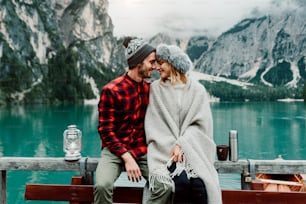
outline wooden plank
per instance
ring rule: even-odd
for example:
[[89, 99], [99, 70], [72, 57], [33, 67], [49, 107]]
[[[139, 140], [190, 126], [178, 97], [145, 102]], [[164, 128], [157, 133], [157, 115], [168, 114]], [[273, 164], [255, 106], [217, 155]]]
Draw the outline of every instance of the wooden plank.
[[[254, 174], [257, 173], [280, 174], [306, 174], [306, 160], [252, 160], [252, 164], [254, 164], [254, 171], [250, 172], [250, 160], [240, 160], [236, 162], [226, 161], [215, 161], [215, 167], [219, 173], [237, 173], [241, 174], [250, 173]], [[0, 171], [5, 172], [9, 170], [17, 170], [40, 171], [77, 171], [81, 172], [80, 166], [80, 162], [84, 161], [84, 158], [82, 158], [78, 161], [69, 162], [65, 161], [63, 157], [58, 158], [40, 157], [0, 157]], [[99, 158], [86, 158], [85, 168], [87, 172], [94, 172], [96, 168]], [[6, 195], [6, 191], [3, 197], [3, 187], [1, 192], [0, 204], [5, 204]], [[130, 197], [130, 190], [128, 190], [126, 196], [127, 198]], [[2, 188], [6, 181], [2, 179], [1, 183]], [[259, 197], [265, 198], [265, 194], [261, 193]], [[294, 199], [293, 194], [291, 194], [286, 196], [288, 196]], [[301, 197], [306, 200], [304, 196], [298, 196], [297, 198]], [[48, 190], [45, 194], [51, 194]], [[64, 195], [64, 193], [58, 193], [58, 195]], [[135, 194], [135, 198], [139, 196], [138, 194]], [[73, 191], [69, 194], [76, 194]], [[116, 189], [114, 197], [116, 199]], [[275, 197], [274, 194], [269, 196]], [[138, 192], [142, 192], [142, 188], [141, 190]], [[284, 195], [284, 193], [280, 195]]]
[[214, 164], [215, 167], [219, 174], [220, 173], [242, 173], [248, 171], [249, 165], [249, 164], [247, 160], [238, 160], [237, 162], [227, 161], [215, 161]]
[[[65, 161], [63, 157], [54, 158], [50, 157], [0, 157], [0, 170], [20, 170], [43, 171], [80, 171], [80, 161], [85, 158], [81, 158], [81, 160], [69, 162], [70, 161]], [[280, 174], [306, 174], [306, 160], [251, 160], [255, 165], [255, 173]], [[215, 161], [214, 165], [218, 172], [219, 173], [237, 173], [241, 174], [249, 170], [249, 160], [238, 160], [237, 162], [227, 161]], [[96, 168], [99, 158], [86, 158], [86, 169], [89, 172], [94, 172]]]
[[301, 174], [305, 173], [306, 169], [306, 165], [305, 160], [281, 160], [277, 159], [275, 160], [254, 160], [255, 164], [255, 172], [269, 174]]
[[303, 184], [292, 181], [275, 180], [273, 179], [262, 179], [258, 178], [258, 180], [264, 183], [268, 183], [279, 184], [285, 185], [298, 186], [303, 186]]
[[[40, 200], [59, 201], [63, 201], [86, 202], [91, 202], [94, 200], [93, 195], [93, 185], [76, 185], [54, 184], [27, 184], [25, 192], [25, 200]], [[114, 202], [123, 203], [142, 203], [142, 198], [143, 188], [139, 187], [116, 187], [114, 190], [114, 199], [113, 197]]]
[[[39, 184], [28, 184], [26, 187], [25, 200], [42, 200], [65, 201], [88, 202], [93, 202], [93, 185], [61, 185]], [[306, 193], [300, 192], [269, 192], [265, 191], [245, 190], [222, 190], [222, 194], [223, 204], [294, 204], [304, 204], [306, 200]], [[141, 187], [117, 187], [114, 191], [114, 202], [121, 203], [141, 203], [143, 190]]]
[[269, 192], [265, 191], [243, 190], [223, 190], [222, 193], [223, 204], [305, 204], [306, 200], [306, 193], [298, 192]]
[[91, 185], [72, 185], [46, 184], [28, 184], [26, 185], [25, 196], [25, 200], [43, 200], [64, 201], [73, 201], [84, 202], [93, 200], [93, 186]]
[[40, 157], [0, 157], [0, 170], [21, 170], [42, 171], [79, 171], [80, 169], [79, 165], [79, 161], [73, 162], [69, 162], [64, 160], [64, 158], [60, 158]]

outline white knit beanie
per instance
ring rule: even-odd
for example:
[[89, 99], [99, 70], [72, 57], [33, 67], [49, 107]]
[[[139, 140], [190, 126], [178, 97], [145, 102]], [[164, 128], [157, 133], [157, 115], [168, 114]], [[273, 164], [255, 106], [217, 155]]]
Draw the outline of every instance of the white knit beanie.
[[174, 66], [178, 71], [182, 73], [186, 73], [191, 68], [192, 64], [191, 60], [190, 59], [187, 54], [182, 51], [178, 46], [172, 45], [161, 44], [157, 46], [156, 51], [156, 56], [158, 60], [162, 60], [166, 61]]

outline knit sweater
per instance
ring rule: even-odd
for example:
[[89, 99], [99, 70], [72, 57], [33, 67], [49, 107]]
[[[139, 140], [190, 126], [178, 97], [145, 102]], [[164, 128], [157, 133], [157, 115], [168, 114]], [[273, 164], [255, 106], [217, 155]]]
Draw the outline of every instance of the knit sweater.
[[188, 79], [187, 84], [181, 87], [183, 90], [181, 103], [178, 103], [176, 88], [169, 83], [162, 84], [159, 79], [151, 84], [149, 103], [145, 119], [145, 124], [146, 138], [148, 146], [148, 162], [150, 187], [154, 186], [154, 182], [157, 178], [161, 182], [170, 184], [174, 186], [173, 182], [167, 169], [167, 163], [170, 160], [169, 155], [173, 148], [176, 144], [180, 145], [185, 159], [183, 163], [185, 169], [192, 177], [196, 175], [204, 181], [207, 191], [209, 204], [222, 204], [220, 185], [219, 187], [218, 173], [214, 167], [214, 162], [216, 146], [213, 140], [213, 124], [211, 112], [207, 94], [205, 88], [199, 82]]

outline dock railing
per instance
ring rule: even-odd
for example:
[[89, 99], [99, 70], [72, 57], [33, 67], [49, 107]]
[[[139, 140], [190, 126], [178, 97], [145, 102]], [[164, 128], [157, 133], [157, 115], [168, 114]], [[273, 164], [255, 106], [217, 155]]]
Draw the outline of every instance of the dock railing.
[[[0, 204], [7, 204], [7, 198], [6, 186], [7, 176], [7, 171], [78, 171], [84, 177], [88, 184], [93, 184], [93, 177], [99, 158], [92, 158], [84, 157], [77, 161], [66, 161], [61, 157], [0, 157], [0, 167], [1, 175], [0, 180], [1, 184], [0, 189]], [[236, 162], [228, 161], [215, 161], [215, 167], [219, 174], [220, 173], [241, 174], [241, 190], [249, 190], [251, 186], [251, 182], [255, 177], [255, 175], [259, 173], [270, 174], [306, 174], [306, 160], [258, 160], [244, 159]]]

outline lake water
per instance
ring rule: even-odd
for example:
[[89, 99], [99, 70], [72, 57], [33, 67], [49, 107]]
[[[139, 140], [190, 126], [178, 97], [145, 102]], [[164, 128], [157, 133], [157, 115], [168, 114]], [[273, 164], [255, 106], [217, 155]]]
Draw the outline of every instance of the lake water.
[[[285, 159], [306, 159], [306, 104], [302, 102], [274, 102], [260, 103], [247, 102], [243, 103], [211, 103], [214, 120], [214, 136], [216, 144], [228, 144], [228, 132], [233, 129], [238, 131], [239, 159], [273, 159], [280, 155]], [[100, 153], [100, 140], [97, 131], [97, 122], [98, 114], [96, 105], [87, 105], [83, 106], [38, 106], [16, 107], [0, 107], [0, 156], [37, 157], [63, 157], [62, 138], [63, 133], [69, 124], [76, 124], [82, 132], [83, 136], [82, 143], [83, 143], [82, 156], [87, 157], [99, 157]], [[54, 202], [23, 201], [25, 187], [25, 183], [70, 183], [71, 176], [78, 174], [75, 172], [29, 172], [7, 171], [8, 204], [26, 203], [31, 204], [58, 203]], [[240, 189], [240, 175], [222, 174], [220, 176], [221, 187], [224, 189]], [[116, 185], [130, 185], [123, 174]]]

